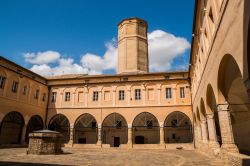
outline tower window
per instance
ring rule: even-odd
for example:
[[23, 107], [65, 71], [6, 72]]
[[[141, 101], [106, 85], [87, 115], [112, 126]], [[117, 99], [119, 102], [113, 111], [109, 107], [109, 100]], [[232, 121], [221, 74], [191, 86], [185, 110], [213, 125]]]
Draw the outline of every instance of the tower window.
[[70, 92], [65, 92], [65, 99], [66, 103], [68, 101], [70, 101]]
[[182, 87], [180, 89], [180, 98], [185, 98], [185, 89], [186, 88]]
[[172, 89], [170, 88], [166, 88], [166, 99], [168, 99], [172, 98]]
[[18, 89], [18, 82], [14, 81], [13, 80], [12, 88], [12, 92], [16, 93]]
[[98, 101], [98, 91], [94, 91], [93, 94], [93, 101]]
[[6, 77], [0, 76], [0, 88], [3, 89], [4, 89], [4, 88]]
[[124, 100], [125, 96], [124, 96], [125, 94], [124, 90], [119, 90], [119, 100]]
[[141, 89], [135, 89], [135, 100], [141, 100]]

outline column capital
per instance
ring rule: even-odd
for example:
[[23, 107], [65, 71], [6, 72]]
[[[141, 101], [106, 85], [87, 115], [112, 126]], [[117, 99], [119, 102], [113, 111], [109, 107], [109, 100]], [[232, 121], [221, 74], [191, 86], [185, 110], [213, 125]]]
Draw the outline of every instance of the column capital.
[[214, 114], [207, 114], [206, 117], [207, 115], [207, 119], [214, 119]]
[[221, 111], [229, 111], [229, 104], [227, 103], [223, 104], [219, 104], [217, 105], [218, 111], [218, 112]]
[[98, 129], [101, 129], [102, 128], [102, 124], [98, 124]]
[[128, 128], [131, 129], [132, 128], [132, 124], [128, 124]]
[[205, 124], [207, 122], [206, 119], [204, 119], [200, 121], [201, 124]]

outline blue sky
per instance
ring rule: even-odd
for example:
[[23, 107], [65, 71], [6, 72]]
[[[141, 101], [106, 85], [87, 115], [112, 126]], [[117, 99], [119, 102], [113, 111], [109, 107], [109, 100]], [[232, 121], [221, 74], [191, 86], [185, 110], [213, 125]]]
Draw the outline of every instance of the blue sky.
[[[84, 70], [78, 67], [86, 67], [85, 61], [92, 60], [100, 57], [104, 57], [105, 54], [111, 56], [116, 53], [112, 45], [109, 47], [110, 43], [114, 43], [117, 36], [117, 23], [125, 18], [132, 17], [139, 17], [146, 20], [149, 25], [148, 33], [152, 33], [152, 43], [158, 44], [154, 37], [158, 35], [166, 38], [162, 41], [167, 41], [174, 35], [173, 41], [176, 40], [176, 45], [183, 45], [182, 50], [174, 55], [165, 54], [167, 60], [169, 55], [171, 63], [169, 67], [162, 67], [161, 71], [183, 69], [183, 65], [188, 65], [190, 48], [185, 42], [191, 43], [191, 36], [194, 5], [194, 0], [185, 1], [181, 0], [169, 1], [171, 0], [128, 0], [124, 1], [114, 0], [27, 0], [0, 0], [0, 55], [5, 57], [25, 67], [30, 68], [34, 71], [39, 73], [38, 69], [42, 65], [47, 69], [51, 69], [63, 64], [78, 65], [76, 72], [80, 73]], [[53, 55], [55, 58], [50, 61], [42, 63], [36, 61], [39, 55], [45, 57], [43, 53], [49, 53], [47, 56]], [[95, 69], [94, 74], [99, 73], [114, 73], [114, 67], [107, 67], [104, 69]], [[86, 64], [90, 68], [97, 64], [90, 64]], [[52, 72], [54, 76], [59, 73], [54, 73], [54, 69], [49, 72]], [[157, 71], [155, 66], [151, 71]], [[152, 54], [157, 55], [155, 49]], [[61, 55], [54, 56], [56, 52]], [[61, 68], [56, 68], [59, 70], [65, 70]], [[169, 52], [167, 48], [164, 52]], [[65, 63], [61, 61], [65, 59]], [[99, 59], [102, 64], [102, 59]]]

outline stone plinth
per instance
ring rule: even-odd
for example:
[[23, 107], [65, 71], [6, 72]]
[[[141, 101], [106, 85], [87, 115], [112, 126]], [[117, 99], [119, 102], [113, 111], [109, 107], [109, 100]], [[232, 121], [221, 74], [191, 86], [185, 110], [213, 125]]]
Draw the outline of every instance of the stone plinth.
[[29, 145], [28, 149], [27, 154], [59, 154], [63, 152], [61, 148], [62, 146], [62, 134], [61, 134], [58, 132], [47, 130], [38, 130], [40, 131], [36, 131], [29, 134]]

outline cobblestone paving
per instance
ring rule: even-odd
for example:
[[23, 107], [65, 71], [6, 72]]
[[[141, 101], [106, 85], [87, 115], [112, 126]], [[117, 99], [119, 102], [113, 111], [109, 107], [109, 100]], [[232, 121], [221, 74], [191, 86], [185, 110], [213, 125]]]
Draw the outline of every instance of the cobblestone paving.
[[169, 166], [197, 166], [221, 166], [224, 164], [221, 160], [209, 157], [196, 151], [180, 150], [153, 150], [125, 149], [87, 149], [65, 148], [64, 149], [65, 154], [57, 155], [26, 155], [26, 148], [13, 148], [11, 149], [0, 149], [0, 165], [37, 165], [41, 166], [46, 165], [100, 165], [104, 166], [107, 165], [128, 165], [135, 166], [139, 165], [148, 166], [168, 165]]

